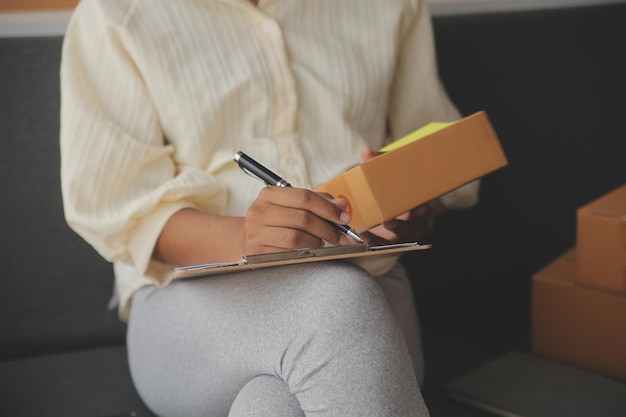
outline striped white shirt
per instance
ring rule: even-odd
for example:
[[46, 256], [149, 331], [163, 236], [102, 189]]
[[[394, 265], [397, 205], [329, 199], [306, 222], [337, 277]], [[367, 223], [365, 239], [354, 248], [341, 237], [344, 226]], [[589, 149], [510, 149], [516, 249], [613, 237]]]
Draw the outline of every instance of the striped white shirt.
[[[66, 221], [106, 259], [116, 263], [116, 285], [122, 319], [127, 317], [128, 302], [136, 288], [152, 284], [165, 285], [172, 279], [172, 268], [150, 259], [156, 241], [169, 216], [186, 206], [221, 215], [243, 216], [263, 185], [243, 175], [231, 158], [239, 149], [260, 161], [298, 187], [314, 188], [359, 162], [359, 150], [365, 143], [375, 149], [429, 122], [453, 120], [459, 117], [438, 80], [430, 18], [425, 2], [418, 0], [261, 0], [258, 8], [246, 0], [82, 0], [73, 14], [64, 41], [61, 72], [61, 127], [62, 183]], [[460, 198], [475, 201], [475, 187]], [[227, 242], [229, 236], [214, 237]]]

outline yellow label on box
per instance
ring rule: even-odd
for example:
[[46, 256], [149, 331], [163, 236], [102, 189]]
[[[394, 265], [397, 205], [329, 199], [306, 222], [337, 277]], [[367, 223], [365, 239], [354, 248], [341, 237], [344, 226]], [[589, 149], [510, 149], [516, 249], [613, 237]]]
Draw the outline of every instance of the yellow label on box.
[[456, 122], [432, 122], [403, 137], [387, 145], [380, 149], [380, 152], [388, 152], [394, 150], [425, 137], [451, 125]]

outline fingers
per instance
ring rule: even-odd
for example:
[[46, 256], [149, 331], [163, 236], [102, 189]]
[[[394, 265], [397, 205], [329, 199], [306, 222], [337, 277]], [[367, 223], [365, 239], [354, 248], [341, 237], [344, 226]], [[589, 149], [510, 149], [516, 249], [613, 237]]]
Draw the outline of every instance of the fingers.
[[377, 246], [390, 244], [395, 242], [392, 240], [388, 240], [378, 235], [378, 227], [375, 227], [366, 232], [359, 233], [360, 235], [365, 241], [370, 246]]
[[[306, 189], [277, 187], [266, 187], [261, 192], [258, 198], [263, 201], [275, 207], [281, 207], [289, 209], [296, 209], [304, 211], [326, 220], [342, 224], [347, 224], [351, 219], [351, 215], [344, 210], [348, 203], [341, 199], [330, 200], [319, 194]], [[339, 202], [343, 207], [333, 202], [334, 201]], [[303, 212], [301, 216], [307, 216]]]
[[349, 244], [349, 240], [329, 222], [345, 224], [349, 222], [351, 216], [344, 210], [347, 204], [343, 199], [331, 199], [311, 191], [302, 189], [277, 187], [267, 187], [262, 190], [257, 199], [249, 209], [245, 219], [246, 231], [246, 253], [263, 253], [302, 248], [314, 248], [323, 246], [325, 241], [335, 245]]
[[434, 212], [430, 206], [426, 204], [404, 213], [396, 218], [376, 227], [370, 229], [366, 239], [370, 245], [377, 244], [377, 245], [384, 244], [414, 241], [418, 240], [425, 236], [432, 229], [434, 221]]
[[260, 228], [248, 228], [246, 235], [246, 243], [247, 247], [246, 254], [258, 254], [305, 248], [316, 248], [323, 247], [324, 243], [322, 239], [298, 229], [288, 228], [277, 226], [265, 225]]
[[379, 153], [374, 151], [370, 146], [366, 145], [364, 145], [360, 150], [360, 155], [363, 161], [367, 161], [379, 155]]
[[347, 209], [348, 205], [348, 201], [344, 198], [334, 198], [331, 194], [324, 192], [318, 192], [317, 194], [325, 198], [330, 201], [342, 210], [344, 211]]

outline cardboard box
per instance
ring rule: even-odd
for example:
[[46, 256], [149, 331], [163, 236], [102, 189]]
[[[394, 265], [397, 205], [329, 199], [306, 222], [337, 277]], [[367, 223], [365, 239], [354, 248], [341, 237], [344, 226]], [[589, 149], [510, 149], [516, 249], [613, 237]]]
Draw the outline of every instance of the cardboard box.
[[353, 216], [350, 225], [359, 232], [366, 230], [440, 196], [506, 165], [507, 161], [497, 137], [489, 120], [484, 112], [478, 112], [449, 125], [401, 147], [364, 162], [317, 188], [316, 191], [325, 192], [337, 197], [342, 196], [349, 201]]
[[619, 292], [626, 295], [626, 184], [585, 205], [577, 210], [577, 252], [578, 270], [577, 281], [582, 285]]
[[576, 283], [576, 250], [571, 250], [534, 275], [532, 283], [532, 351], [536, 355], [571, 365], [620, 380], [626, 380], [626, 297], [612, 292], [581, 286]]

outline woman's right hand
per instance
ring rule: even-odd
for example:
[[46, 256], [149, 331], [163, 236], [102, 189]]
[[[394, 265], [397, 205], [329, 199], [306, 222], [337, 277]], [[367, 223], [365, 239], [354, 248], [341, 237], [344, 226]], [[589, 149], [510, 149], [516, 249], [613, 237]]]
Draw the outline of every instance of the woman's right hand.
[[348, 224], [352, 217], [345, 210], [347, 203], [344, 199], [333, 199], [328, 195], [317, 193], [311, 190], [288, 187], [269, 186], [262, 189], [256, 199], [248, 210], [244, 222], [245, 236], [242, 250], [243, 254], [258, 254], [306, 248], [318, 248], [324, 246], [324, 241], [334, 245], [341, 245], [350, 244], [351, 240], [333, 226], [329, 221], [341, 224]]

